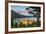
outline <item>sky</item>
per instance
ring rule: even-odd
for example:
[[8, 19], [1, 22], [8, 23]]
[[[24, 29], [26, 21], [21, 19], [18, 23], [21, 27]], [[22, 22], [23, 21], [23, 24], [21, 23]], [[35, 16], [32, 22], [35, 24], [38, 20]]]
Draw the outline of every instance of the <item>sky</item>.
[[25, 8], [27, 7], [23, 6], [12, 6], [11, 9], [16, 11], [23, 10], [27, 10]]
[[[11, 9], [16, 11], [23, 10], [27, 10], [25, 9], [30, 7], [28, 6], [13, 6], [12, 4]], [[30, 10], [35, 10], [31, 8], [30, 8]]]
[[[30, 7], [28, 6], [18, 6], [12, 5], [11, 8], [11, 10], [13, 10], [18, 13], [22, 15], [29, 16], [33, 16], [33, 14], [29, 14], [28, 12], [29, 11], [25, 9]], [[36, 10], [31, 8], [29, 10], [31, 11]]]

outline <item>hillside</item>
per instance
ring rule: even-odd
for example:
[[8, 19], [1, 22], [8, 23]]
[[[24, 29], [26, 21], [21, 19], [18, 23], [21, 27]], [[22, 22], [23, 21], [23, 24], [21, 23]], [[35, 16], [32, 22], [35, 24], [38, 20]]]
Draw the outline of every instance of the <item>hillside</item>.
[[15, 12], [14, 10], [11, 10], [11, 16], [17, 18], [25, 18], [30, 17], [32, 16], [28, 16], [22, 15], [20, 14]]
[[22, 15], [18, 13], [17, 13], [13, 10], [11, 10], [11, 17], [18, 18], [23, 18], [34, 17], [39, 17], [37, 16], [28, 16]]

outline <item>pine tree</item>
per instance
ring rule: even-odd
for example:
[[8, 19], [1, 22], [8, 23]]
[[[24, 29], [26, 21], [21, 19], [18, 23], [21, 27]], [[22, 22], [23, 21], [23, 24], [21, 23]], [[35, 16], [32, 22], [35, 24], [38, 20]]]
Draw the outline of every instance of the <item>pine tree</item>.
[[18, 26], [17, 22], [16, 22], [14, 27], [17, 28]]
[[11, 17], [11, 28], [13, 28], [13, 17]]

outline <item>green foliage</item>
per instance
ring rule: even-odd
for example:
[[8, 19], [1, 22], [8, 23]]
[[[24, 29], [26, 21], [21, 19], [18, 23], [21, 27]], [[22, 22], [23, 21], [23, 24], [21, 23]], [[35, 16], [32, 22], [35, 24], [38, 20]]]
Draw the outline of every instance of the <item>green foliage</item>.
[[13, 18], [11, 16], [11, 29], [13, 26]]
[[14, 28], [19, 28], [30, 27], [40, 27], [40, 22], [34, 22], [31, 24], [27, 23], [29, 24], [26, 25], [21, 22], [20, 22], [19, 26], [16, 22]]
[[31, 25], [31, 27], [40, 27], [40, 22], [33, 22]]
[[19, 27], [26, 27], [26, 25], [21, 22], [20, 21]]
[[18, 27], [18, 25], [16, 22], [14, 27], [16, 27], [14, 28]]

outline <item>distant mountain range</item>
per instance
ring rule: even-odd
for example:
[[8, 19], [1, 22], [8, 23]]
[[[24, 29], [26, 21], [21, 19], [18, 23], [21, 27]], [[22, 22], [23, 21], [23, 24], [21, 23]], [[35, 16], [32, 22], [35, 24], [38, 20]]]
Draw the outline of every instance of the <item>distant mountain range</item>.
[[11, 10], [11, 17], [18, 18], [24, 18], [33, 17], [35, 16], [28, 16], [22, 15], [18, 13], [13, 10]]

